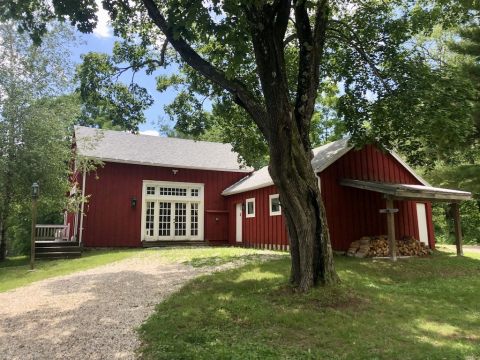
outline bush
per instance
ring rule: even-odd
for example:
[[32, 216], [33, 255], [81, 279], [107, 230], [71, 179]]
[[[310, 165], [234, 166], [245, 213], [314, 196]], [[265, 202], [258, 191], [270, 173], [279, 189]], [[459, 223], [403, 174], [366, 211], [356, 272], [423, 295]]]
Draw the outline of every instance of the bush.
[[[472, 200], [462, 202], [460, 208], [462, 229], [465, 244], [480, 244], [480, 200]], [[435, 229], [436, 241], [440, 243], [444, 243], [453, 244], [455, 241], [453, 217], [449, 205], [442, 203], [434, 203], [432, 208], [433, 220]]]

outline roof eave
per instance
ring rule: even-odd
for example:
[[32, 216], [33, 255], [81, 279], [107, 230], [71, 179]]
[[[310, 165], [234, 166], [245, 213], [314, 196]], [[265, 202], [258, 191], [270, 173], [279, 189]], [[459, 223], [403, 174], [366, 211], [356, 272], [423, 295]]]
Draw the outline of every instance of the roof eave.
[[83, 157], [104, 162], [116, 163], [136, 165], [163, 167], [174, 168], [196, 170], [203, 170], [214, 171], [231, 172], [248, 173], [252, 172], [252, 169], [231, 169], [225, 168], [203, 167], [196, 167], [180, 165], [172, 164], [166, 164], [145, 162], [116, 159], [100, 157], [82, 154], [79, 154]]

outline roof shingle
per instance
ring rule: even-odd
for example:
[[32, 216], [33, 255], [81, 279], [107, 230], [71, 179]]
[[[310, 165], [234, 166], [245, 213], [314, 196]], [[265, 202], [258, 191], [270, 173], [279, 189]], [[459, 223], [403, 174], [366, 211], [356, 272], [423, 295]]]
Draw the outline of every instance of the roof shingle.
[[249, 172], [253, 169], [243, 166], [238, 159], [238, 154], [233, 151], [231, 145], [227, 144], [145, 135], [139, 135], [118, 131], [93, 129], [87, 127], [75, 126], [75, 137], [78, 153], [83, 156], [97, 159], [108, 162], [114, 162], [146, 165], [224, 171]]

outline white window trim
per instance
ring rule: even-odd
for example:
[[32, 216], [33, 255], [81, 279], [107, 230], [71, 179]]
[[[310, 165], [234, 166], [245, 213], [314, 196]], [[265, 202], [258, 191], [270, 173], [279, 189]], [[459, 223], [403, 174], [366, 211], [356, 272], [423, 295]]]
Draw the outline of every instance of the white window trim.
[[[253, 218], [255, 217], [256, 209], [255, 202], [255, 198], [249, 198], [245, 200], [245, 217], [248, 218]], [[248, 203], [253, 203], [253, 213], [251, 214], [248, 213]]]
[[276, 216], [281, 215], [281, 205], [279, 206], [279, 210], [277, 211], [272, 211], [272, 201], [273, 199], [277, 199], [279, 198], [279, 194], [273, 194], [269, 195], [269, 212], [270, 216]]
[[[147, 180], [143, 180], [142, 188], [141, 219], [141, 241], [158, 240], [174, 240], [174, 236], [164, 237], [158, 237], [158, 221], [154, 221], [154, 236], [152, 237], [146, 236], [145, 230], [146, 216], [145, 211], [146, 209], [146, 201], [155, 201], [155, 217], [158, 216], [158, 200], [185, 202], [189, 203], [194, 202], [199, 204], [198, 209], [198, 236], [190, 236], [190, 226], [187, 226], [187, 240], [204, 240], [204, 183], [198, 183], [176, 182]], [[147, 195], [146, 190], [147, 186], [153, 186], [157, 187], [162, 185], [172, 187], [180, 187], [187, 188], [187, 196], [172, 196], [168, 195], [164, 196], [158, 195], [158, 192], [156, 188], [155, 195]], [[190, 188], [198, 188], [199, 192], [198, 196], [190, 196]], [[187, 217], [190, 210], [190, 205], [187, 205]]]

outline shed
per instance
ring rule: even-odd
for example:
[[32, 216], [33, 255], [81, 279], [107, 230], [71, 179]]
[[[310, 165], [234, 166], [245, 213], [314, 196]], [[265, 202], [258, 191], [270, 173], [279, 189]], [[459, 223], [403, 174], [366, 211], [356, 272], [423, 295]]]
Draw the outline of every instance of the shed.
[[[433, 188], [394, 152], [384, 152], [371, 144], [356, 150], [348, 144], [348, 139], [342, 139], [314, 149], [312, 166], [319, 179], [319, 185], [325, 208], [333, 250], [346, 251], [351, 242], [365, 236], [390, 234], [390, 238], [414, 237], [433, 249], [435, 245], [435, 240], [431, 206], [432, 201], [447, 200], [457, 205], [459, 201], [471, 198], [470, 193], [446, 189]], [[224, 190], [222, 194], [226, 197], [229, 214], [229, 243], [247, 246], [284, 249], [288, 247], [287, 233], [276, 189], [266, 167], [257, 171]], [[397, 213], [392, 212], [386, 215], [387, 209], [396, 209]]]

